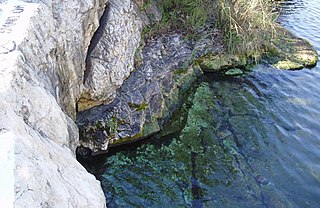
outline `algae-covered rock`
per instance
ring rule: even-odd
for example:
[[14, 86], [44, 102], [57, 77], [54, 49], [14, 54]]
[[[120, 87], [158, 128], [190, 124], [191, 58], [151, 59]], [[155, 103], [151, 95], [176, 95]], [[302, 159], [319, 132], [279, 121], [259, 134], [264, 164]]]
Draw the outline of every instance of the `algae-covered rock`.
[[204, 72], [218, 72], [222, 70], [233, 68], [242, 67], [246, 65], [247, 64], [247, 60], [245, 56], [240, 55], [236, 54], [221, 54], [215, 55], [209, 54], [198, 59], [197, 61], [199, 65]]
[[277, 30], [278, 34], [277, 39], [273, 41], [273, 49], [269, 51], [269, 58], [275, 68], [289, 70], [294, 70], [301, 69], [305, 67], [314, 67], [318, 60], [318, 55], [316, 49], [306, 40], [297, 37], [285, 29], [281, 26], [277, 25]]

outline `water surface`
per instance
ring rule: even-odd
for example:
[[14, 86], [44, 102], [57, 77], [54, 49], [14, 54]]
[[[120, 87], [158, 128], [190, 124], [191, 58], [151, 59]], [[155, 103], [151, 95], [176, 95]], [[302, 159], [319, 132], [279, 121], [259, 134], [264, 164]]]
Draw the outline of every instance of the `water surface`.
[[[320, 207], [320, 70], [319, 65], [315, 68], [296, 71], [284, 71], [275, 69], [269, 66], [259, 65], [242, 77], [222, 79], [208, 75], [197, 87], [171, 125], [165, 130], [166, 136], [154, 138], [132, 146], [114, 150], [107, 156], [100, 157], [100, 162], [93, 164], [87, 164], [89, 170], [93, 172], [101, 182], [107, 199], [108, 207], [315, 207]], [[283, 25], [298, 36], [309, 40], [320, 52], [320, 2], [316, 0], [294, 0], [283, 3], [284, 11], [279, 20]]]

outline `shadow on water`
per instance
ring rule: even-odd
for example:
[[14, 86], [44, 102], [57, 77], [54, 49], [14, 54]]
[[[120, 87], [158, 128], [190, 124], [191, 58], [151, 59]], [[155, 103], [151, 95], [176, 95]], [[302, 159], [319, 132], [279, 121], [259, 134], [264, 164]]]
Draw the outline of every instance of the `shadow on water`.
[[[265, 65], [258, 65], [244, 76], [227, 79], [208, 75], [190, 96], [186, 100], [184, 105], [164, 131], [152, 138], [129, 145], [112, 148], [109, 153], [85, 162], [85, 166], [100, 180], [107, 199], [107, 207], [315, 207], [319, 207], [320, 185], [320, 140], [319, 136], [320, 100], [320, 71], [319, 65], [312, 70], [306, 69], [299, 71], [281, 71]], [[309, 1], [292, 0], [282, 4], [284, 11], [279, 21], [296, 35], [306, 38], [319, 50], [320, 46], [320, 5], [317, 0]]]

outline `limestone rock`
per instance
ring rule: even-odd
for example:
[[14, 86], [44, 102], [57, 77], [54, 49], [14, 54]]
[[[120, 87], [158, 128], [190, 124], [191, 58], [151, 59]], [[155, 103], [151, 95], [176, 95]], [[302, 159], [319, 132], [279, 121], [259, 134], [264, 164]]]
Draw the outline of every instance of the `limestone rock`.
[[55, 0], [43, 1], [18, 0], [14, 1], [1, 1], [0, 32], [0, 97], [0, 143], [1, 151], [0, 160], [1, 164], [0, 173], [0, 201], [1, 207], [74, 207], [105, 207], [105, 199], [99, 182], [82, 167], [76, 160], [74, 152], [79, 141], [77, 128], [72, 119], [75, 115], [75, 104], [81, 90], [85, 56], [92, 36], [98, 25], [98, 20], [105, 2], [101, 0], [89, 0], [69, 1]]
[[104, 16], [101, 21], [101, 26], [97, 34], [92, 41], [87, 59], [87, 63], [84, 84], [85, 82], [85, 91], [78, 103], [78, 110], [81, 111], [102, 103], [110, 103], [115, 98], [117, 89], [121, 86], [123, 82], [134, 68], [134, 54], [139, 45], [142, 27], [142, 22], [136, 11], [137, 9], [132, 0], [125, 0], [121, 1], [115, 0], [110, 0], [107, 7]]

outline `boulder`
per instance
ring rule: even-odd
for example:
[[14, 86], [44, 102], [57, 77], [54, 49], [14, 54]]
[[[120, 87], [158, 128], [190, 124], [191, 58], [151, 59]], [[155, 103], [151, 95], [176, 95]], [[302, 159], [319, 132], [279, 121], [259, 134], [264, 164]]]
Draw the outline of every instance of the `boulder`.
[[301, 69], [305, 67], [310, 68], [314, 67], [317, 63], [318, 59], [318, 54], [316, 50], [307, 40], [297, 37], [287, 30], [280, 25], [276, 25], [277, 31], [277, 38], [273, 42], [273, 47], [268, 52], [268, 57], [274, 67], [279, 69], [290, 70], [296, 70]]
[[105, 0], [85, 0], [73, 1], [51, 0], [47, 1], [18, 0], [14, 1], [1, 1], [0, 8], [0, 80], [0, 146], [1, 150], [0, 159], [1, 164], [0, 175], [0, 207], [105, 207], [105, 198], [99, 182], [78, 163], [75, 156], [75, 149], [79, 141], [78, 130], [73, 120], [76, 113], [76, 102], [82, 87], [86, 53], [92, 37], [99, 24], [99, 19], [104, 8]]

